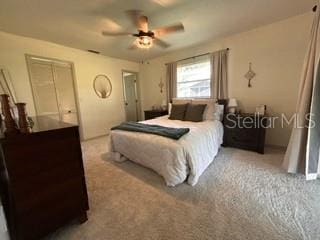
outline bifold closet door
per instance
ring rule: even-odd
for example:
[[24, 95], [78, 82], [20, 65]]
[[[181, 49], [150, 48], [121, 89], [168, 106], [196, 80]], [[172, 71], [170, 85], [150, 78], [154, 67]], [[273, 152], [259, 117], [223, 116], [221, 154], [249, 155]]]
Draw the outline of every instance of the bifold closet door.
[[48, 116], [55, 119], [59, 120], [60, 116], [55, 87], [54, 80], [54, 74], [53, 69], [51, 63], [42, 61], [33, 60], [29, 62], [29, 64], [31, 81], [33, 92], [36, 111], [38, 116]]
[[75, 98], [75, 92], [73, 80], [73, 72], [72, 68], [70, 64], [56, 63], [53, 64], [55, 76], [54, 78], [57, 95], [58, 103], [59, 107], [60, 117], [62, 121], [74, 124], [78, 124], [77, 111], [76, 103]]
[[36, 57], [28, 57], [28, 64], [36, 111], [37, 115], [42, 116], [47, 116], [62, 121], [73, 124], [78, 124], [78, 114], [76, 102], [76, 98], [74, 84], [74, 77], [72, 64], [67, 62], [44, 59]]

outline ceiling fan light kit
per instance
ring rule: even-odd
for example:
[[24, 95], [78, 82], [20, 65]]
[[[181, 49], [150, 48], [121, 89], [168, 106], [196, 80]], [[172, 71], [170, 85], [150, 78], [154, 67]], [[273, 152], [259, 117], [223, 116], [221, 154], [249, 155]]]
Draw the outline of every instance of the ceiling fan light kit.
[[151, 47], [153, 42], [152, 43], [153, 39], [151, 37], [145, 36], [141, 36], [140, 38], [139, 36], [138, 47], [143, 48], [147, 48], [147, 49]]
[[134, 43], [136, 43], [138, 48], [147, 49], [153, 46], [153, 41], [155, 37], [154, 33], [150, 31], [146, 32], [145, 32], [141, 30], [140, 29], [138, 34], [133, 34], [134, 37], [137, 37], [137, 41]]
[[147, 49], [151, 48], [154, 44], [162, 48], [167, 48], [171, 45], [160, 39], [158, 37], [172, 33], [180, 32], [184, 31], [184, 27], [182, 23], [178, 23], [173, 25], [160, 28], [150, 31], [148, 28], [148, 17], [141, 15], [142, 11], [138, 10], [128, 10], [126, 13], [137, 29], [139, 33], [120, 32], [116, 32], [104, 31], [101, 33], [105, 36], [126, 36], [130, 35], [137, 38], [129, 48], [131, 50], [139, 48], [143, 49]]

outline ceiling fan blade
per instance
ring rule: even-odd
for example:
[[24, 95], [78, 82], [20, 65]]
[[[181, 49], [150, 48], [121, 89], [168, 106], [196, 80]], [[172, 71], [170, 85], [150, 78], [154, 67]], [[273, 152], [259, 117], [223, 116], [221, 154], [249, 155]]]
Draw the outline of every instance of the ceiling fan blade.
[[142, 12], [141, 10], [127, 10], [126, 13], [127, 15], [134, 25], [135, 26], [138, 28], [139, 27], [138, 22], [139, 17], [141, 16]]
[[116, 32], [106, 31], [102, 31], [102, 35], [107, 36], [122, 36], [131, 35], [134, 33], [126, 32]]
[[145, 32], [148, 32], [149, 31], [148, 26], [148, 18], [145, 16], [140, 16], [139, 18], [139, 22], [140, 28], [137, 29], [141, 30]]
[[171, 46], [170, 44], [158, 38], [154, 38], [153, 43], [163, 48], [167, 48]]
[[153, 0], [151, 1], [163, 7], [168, 7], [172, 5], [176, 4], [177, 1], [175, 0]]
[[146, 32], [148, 32], [148, 18], [146, 16], [142, 16], [142, 11], [138, 10], [128, 10], [126, 12], [128, 16], [131, 20], [135, 27], [140, 30]]
[[184, 27], [182, 23], [178, 23], [178, 24], [173, 25], [159, 28], [154, 30], [153, 31], [157, 37], [172, 33], [179, 32], [180, 32], [184, 31]]

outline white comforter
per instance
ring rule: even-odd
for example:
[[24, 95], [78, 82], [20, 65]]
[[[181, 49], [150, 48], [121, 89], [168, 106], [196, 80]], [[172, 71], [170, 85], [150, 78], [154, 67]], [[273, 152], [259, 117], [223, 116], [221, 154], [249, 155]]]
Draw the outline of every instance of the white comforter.
[[223, 138], [223, 127], [221, 121], [215, 121], [193, 122], [174, 120], [169, 120], [167, 115], [163, 117], [141, 122], [147, 124], [154, 124], [167, 127], [180, 128], [186, 127], [190, 128], [190, 132], [185, 135], [178, 140], [174, 140], [164, 137], [150, 134], [117, 130], [111, 131], [111, 151], [109, 155], [116, 161], [123, 161], [127, 159], [152, 169], [165, 178], [165, 181], [168, 186], [174, 186], [187, 180], [190, 185], [195, 185], [201, 175], [213, 160], [217, 154]]

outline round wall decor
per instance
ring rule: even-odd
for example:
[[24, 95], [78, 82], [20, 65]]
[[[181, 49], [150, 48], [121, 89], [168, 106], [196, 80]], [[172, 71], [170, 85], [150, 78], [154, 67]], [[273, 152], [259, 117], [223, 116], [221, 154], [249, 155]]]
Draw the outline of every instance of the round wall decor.
[[94, 80], [93, 85], [94, 90], [98, 97], [103, 98], [107, 98], [111, 95], [112, 89], [112, 85], [110, 79], [105, 75], [99, 74], [101, 75], [97, 75]]

